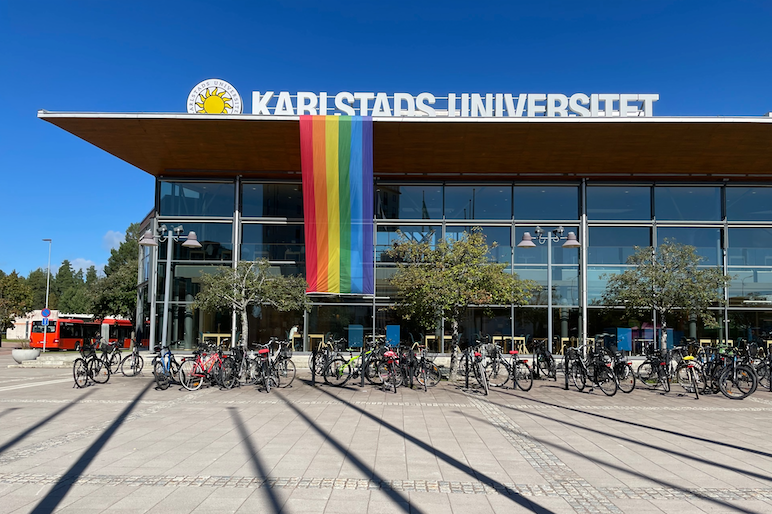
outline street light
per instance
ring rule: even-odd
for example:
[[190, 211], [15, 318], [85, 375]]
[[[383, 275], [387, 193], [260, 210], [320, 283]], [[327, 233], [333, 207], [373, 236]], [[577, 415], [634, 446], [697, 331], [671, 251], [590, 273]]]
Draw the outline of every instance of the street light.
[[568, 232], [567, 236], [563, 236], [564, 228], [561, 226], [555, 229], [547, 231], [538, 226], [534, 229], [538, 239], [534, 240], [529, 231], [524, 233], [520, 242], [516, 247], [525, 248], [531, 248], [536, 247], [535, 240], [540, 244], [547, 243], [548, 255], [548, 349], [552, 353], [553, 324], [552, 315], [552, 242], [557, 243], [564, 239], [563, 248], [579, 248], [581, 245], [574, 232]]
[[[45, 297], [45, 310], [48, 311], [49, 301], [50, 275], [51, 248], [52, 244], [52, 239], [46, 238], [41, 240], [49, 243], [48, 263], [47, 272], [46, 299]], [[43, 353], [45, 353], [47, 340], [48, 327], [47, 325], [43, 327], [43, 331], [44, 335], [43, 342]]]
[[167, 247], [167, 255], [165, 285], [164, 298], [164, 310], [162, 326], [162, 339], [161, 346], [164, 350], [167, 346], [167, 333], [169, 317], [169, 308], [171, 281], [171, 272], [172, 250], [173, 242], [184, 240], [182, 246], [188, 248], [201, 248], [202, 245], [198, 242], [197, 237], [194, 231], [190, 231], [187, 236], [182, 236], [183, 229], [182, 225], [168, 228], [166, 225], [161, 225], [157, 230], [155, 237], [150, 230], [146, 231], [138, 244], [142, 246], [153, 247], [157, 247], [159, 243], [168, 242]]

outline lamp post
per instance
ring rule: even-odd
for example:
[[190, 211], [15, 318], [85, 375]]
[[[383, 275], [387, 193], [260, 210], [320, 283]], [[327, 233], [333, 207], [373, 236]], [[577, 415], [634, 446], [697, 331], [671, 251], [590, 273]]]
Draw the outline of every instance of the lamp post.
[[[563, 236], [564, 230], [563, 226], [547, 231], [538, 226], [534, 229], [537, 236], [536, 240], [540, 244], [547, 243], [548, 259], [548, 319], [548, 350], [552, 353], [553, 326], [552, 313], [553, 309], [552, 298], [552, 242], [557, 243], [564, 239], [563, 248], [579, 248], [581, 246], [574, 232], [568, 232], [567, 236]], [[529, 232], [525, 232], [517, 246], [521, 248], [531, 248], [536, 247], [535, 241]]]
[[[47, 282], [46, 289], [45, 306], [45, 310], [48, 311], [49, 303], [50, 277], [50, 269], [51, 253], [52, 239], [48, 238], [43, 239], [43, 241], [49, 243], [48, 261], [47, 270]], [[43, 331], [44, 335], [43, 340], [43, 354], [46, 350], [48, 326], [43, 326]]]
[[167, 254], [165, 284], [164, 297], [164, 310], [162, 326], [162, 339], [161, 346], [164, 350], [167, 346], [167, 337], [169, 317], [170, 287], [171, 289], [171, 271], [172, 251], [173, 243], [179, 241], [184, 240], [182, 246], [188, 248], [201, 248], [202, 245], [198, 242], [197, 237], [194, 231], [190, 231], [187, 236], [182, 236], [183, 229], [182, 225], [167, 228], [167, 225], [161, 225], [157, 230], [155, 237], [150, 230], [146, 231], [138, 244], [142, 246], [157, 247], [159, 243], [167, 242]]

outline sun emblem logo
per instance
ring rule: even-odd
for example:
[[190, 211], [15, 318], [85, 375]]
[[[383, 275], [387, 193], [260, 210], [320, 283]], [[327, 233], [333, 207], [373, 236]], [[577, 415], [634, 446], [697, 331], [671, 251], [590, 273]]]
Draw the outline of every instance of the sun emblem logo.
[[217, 79], [208, 79], [200, 83], [193, 88], [188, 97], [187, 108], [187, 112], [193, 114], [241, 114], [242, 110], [242, 104], [240, 95], [232, 85], [225, 81]]

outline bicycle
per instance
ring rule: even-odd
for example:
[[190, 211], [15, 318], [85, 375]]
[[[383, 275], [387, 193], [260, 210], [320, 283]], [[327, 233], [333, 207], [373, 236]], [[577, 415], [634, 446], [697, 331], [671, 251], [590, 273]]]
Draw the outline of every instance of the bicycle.
[[513, 382], [513, 389], [519, 389], [526, 392], [532, 388], [534, 379], [531, 367], [528, 364], [528, 360], [520, 358], [518, 350], [509, 350], [510, 359], [509, 363], [499, 355], [496, 359], [491, 361], [486, 368], [487, 377], [492, 385], [503, 387], [509, 382], [510, 376]]
[[679, 365], [677, 369], [677, 374], [678, 380], [682, 387], [688, 392], [693, 392], [698, 400], [701, 391], [704, 391], [705, 385], [705, 380], [701, 369], [699, 368], [694, 356], [689, 355], [683, 357], [683, 366]]
[[587, 345], [583, 345], [577, 348], [569, 348], [569, 354], [565, 357], [570, 360], [568, 365], [569, 375], [574, 385], [580, 392], [584, 390], [588, 378], [593, 385], [596, 386], [606, 395], [611, 396], [615, 395], [618, 389], [618, 385], [616, 377], [611, 368], [611, 363], [604, 358], [602, 352], [596, 351], [590, 352], [586, 361], [581, 358], [580, 353]]
[[660, 385], [666, 393], [670, 391], [670, 378], [668, 362], [668, 354], [667, 350], [657, 350], [650, 346], [647, 349], [646, 360], [637, 368], [636, 372], [638, 380], [650, 387], [655, 388]]
[[140, 374], [144, 365], [144, 361], [139, 352], [139, 346], [134, 342], [131, 353], [122, 360], [120, 364], [120, 370], [123, 376], [130, 377], [136, 376]]
[[255, 369], [254, 379], [254, 383], [258, 384], [262, 384], [266, 391], [266, 393], [270, 393], [271, 388], [279, 387], [279, 377], [273, 368], [272, 362], [270, 356], [270, 343], [265, 345], [258, 345], [257, 357], [258, 359], [258, 364]]
[[183, 359], [179, 366], [178, 375], [178, 379], [185, 389], [192, 391], [199, 389], [205, 380], [212, 384], [222, 384], [222, 365], [223, 361], [222, 350], [218, 348], [215, 352], [209, 353], [200, 348], [194, 352], [194, 357]]
[[399, 369], [399, 356], [395, 351], [391, 350], [384, 351], [384, 360], [378, 365], [378, 371], [384, 391], [387, 387], [393, 389], [394, 394], [397, 392], [397, 388], [402, 382], [402, 374]]
[[172, 353], [169, 347], [164, 348], [156, 347], [157, 354], [153, 360], [153, 373], [157, 388], [161, 390], [166, 390], [174, 380], [174, 377], [179, 375], [180, 371], [180, 365]]
[[419, 354], [416, 365], [416, 380], [424, 387], [424, 391], [426, 391], [428, 387], [432, 387], [438, 384], [441, 379], [441, 373], [439, 369], [427, 356], [427, 350], [425, 346], [418, 343], [414, 343], [413, 348], [418, 350]]
[[534, 369], [534, 373], [537, 377], [543, 375], [556, 381], [557, 379], [556, 368], [556, 362], [553, 355], [548, 349], [546, 340], [534, 340], [534, 351], [533, 355]]
[[270, 340], [278, 345], [277, 351], [272, 361], [272, 366], [279, 378], [279, 387], [284, 388], [290, 387], [296, 376], [296, 367], [292, 359], [293, 350], [291, 342], [278, 340], [278, 338], [272, 337]]
[[103, 358], [97, 357], [93, 344], [84, 344], [78, 348], [81, 356], [74, 361], [73, 366], [73, 375], [76, 387], [81, 388], [86, 387], [90, 381], [99, 384], [104, 384], [110, 379], [110, 368]]

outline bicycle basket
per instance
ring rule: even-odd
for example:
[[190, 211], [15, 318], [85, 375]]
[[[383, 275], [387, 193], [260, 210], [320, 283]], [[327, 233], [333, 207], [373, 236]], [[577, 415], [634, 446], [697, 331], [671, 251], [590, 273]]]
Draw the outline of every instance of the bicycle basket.
[[283, 358], [288, 358], [286, 359], [292, 358], [293, 353], [293, 349], [291, 344], [281, 345], [280, 356]]

